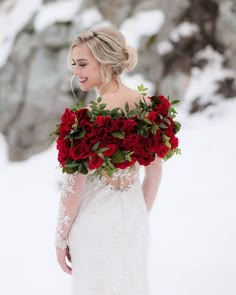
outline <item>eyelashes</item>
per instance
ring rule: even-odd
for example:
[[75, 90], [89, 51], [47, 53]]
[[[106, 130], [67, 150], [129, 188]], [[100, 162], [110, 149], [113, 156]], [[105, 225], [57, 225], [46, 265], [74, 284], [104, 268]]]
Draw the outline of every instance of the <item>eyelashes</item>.
[[[78, 66], [83, 67], [84, 67], [88, 64], [84, 63], [79, 63]], [[72, 60], [71, 66], [73, 67], [77, 65], [76, 64], [75, 60]]]
[[[78, 66], [83, 67], [84, 67], [88, 64], [78, 64]], [[76, 63], [72, 63], [71, 65], [72, 67], [76, 66]]]

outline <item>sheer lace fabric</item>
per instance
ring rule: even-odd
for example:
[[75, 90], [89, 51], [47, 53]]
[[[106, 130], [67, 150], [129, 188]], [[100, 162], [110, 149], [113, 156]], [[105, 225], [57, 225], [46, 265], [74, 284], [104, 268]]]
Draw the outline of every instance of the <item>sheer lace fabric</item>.
[[89, 171], [83, 181], [76, 175], [67, 175], [61, 191], [61, 201], [59, 207], [59, 214], [56, 238], [56, 243], [57, 247], [62, 248], [69, 246], [72, 262], [72, 278], [71, 295], [149, 295], [148, 274], [148, 255], [150, 240], [149, 218], [139, 177], [139, 167], [137, 166], [132, 169], [128, 168], [117, 172], [111, 178], [105, 173], [98, 175], [95, 170]]
[[138, 170], [128, 170], [125, 172], [121, 172], [111, 178], [104, 176], [100, 177], [93, 171], [87, 176], [86, 189], [81, 197], [80, 209], [69, 234], [68, 240], [72, 262], [72, 295], [143, 295], [149, 295], [148, 279], [147, 276], [149, 241], [149, 220], [139, 178]]
[[102, 182], [107, 185], [111, 187], [110, 188], [116, 191], [122, 191], [127, 190], [131, 187], [135, 180], [138, 174], [139, 167], [136, 165], [126, 169], [118, 169], [118, 171], [114, 173], [113, 173], [112, 177], [110, 177], [104, 172], [101, 177]]
[[64, 204], [64, 199], [68, 197], [67, 194], [68, 192], [72, 194], [76, 194], [75, 193], [74, 189], [75, 175], [68, 175], [65, 180], [61, 187], [61, 196], [58, 209], [58, 217], [56, 235], [56, 239], [55, 244], [56, 242], [56, 247], [64, 249], [67, 247], [67, 239], [63, 239], [62, 236], [64, 232], [63, 226], [67, 226], [68, 227], [70, 219], [71, 219], [69, 214], [68, 213]]

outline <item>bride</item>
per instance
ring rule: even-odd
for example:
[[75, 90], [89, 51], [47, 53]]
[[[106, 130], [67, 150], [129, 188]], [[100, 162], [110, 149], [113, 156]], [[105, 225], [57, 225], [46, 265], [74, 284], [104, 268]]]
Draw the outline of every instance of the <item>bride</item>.
[[[93, 169], [86, 175], [80, 173], [67, 175], [62, 185], [56, 233], [56, 246], [57, 260], [63, 271], [71, 275], [71, 295], [150, 295], [148, 280], [148, 256], [150, 237], [149, 214], [157, 194], [161, 178], [162, 162], [157, 156], [152, 163], [145, 167], [145, 174], [143, 182], [140, 181], [139, 164], [135, 163], [133, 169], [120, 169], [110, 177], [104, 172], [99, 178]], [[69, 53], [69, 60], [73, 73], [79, 80], [81, 90], [85, 91], [95, 88], [102, 98], [102, 102], [107, 104], [107, 110], [119, 107], [124, 109], [127, 101], [130, 109], [134, 108], [140, 97], [140, 93], [124, 85], [119, 77], [122, 72], [131, 70], [136, 66], [137, 56], [135, 50], [127, 45], [124, 37], [115, 27], [95, 27], [78, 35], [72, 44]]]

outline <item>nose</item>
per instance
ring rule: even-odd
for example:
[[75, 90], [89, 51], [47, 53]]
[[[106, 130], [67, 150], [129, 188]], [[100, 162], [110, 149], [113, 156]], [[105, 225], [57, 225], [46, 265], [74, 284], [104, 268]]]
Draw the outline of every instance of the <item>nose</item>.
[[73, 69], [73, 75], [77, 75], [75, 76], [80, 75], [80, 70], [76, 67], [74, 68]]

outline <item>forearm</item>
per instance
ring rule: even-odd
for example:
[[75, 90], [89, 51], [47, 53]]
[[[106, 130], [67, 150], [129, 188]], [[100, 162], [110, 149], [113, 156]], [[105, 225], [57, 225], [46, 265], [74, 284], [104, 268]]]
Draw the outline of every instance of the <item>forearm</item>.
[[61, 198], [59, 202], [58, 213], [58, 218], [56, 232], [56, 247], [61, 248], [65, 248], [67, 244], [67, 238], [70, 231], [72, 225], [79, 210], [80, 203], [80, 199], [77, 197], [72, 197], [69, 199], [63, 199]]
[[58, 209], [58, 217], [56, 231], [56, 247], [64, 249], [67, 247], [67, 238], [70, 231], [73, 223], [79, 211], [81, 195], [83, 192], [86, 176], [81, 174], [74, 174], [72, 175], [67, 175], [67, 176], [61, 188], [61, 194]]
[[162, 172], [162, 159], [158, 158], [153, 162], [149, 165], [150, 166], [145, 167], [145, 176], [142, 184], [142, 188], [144, 196], [145, 201], [148, 211], [150, 211], [153, 206], [154, 203], [158, 192], [161, 180]]

